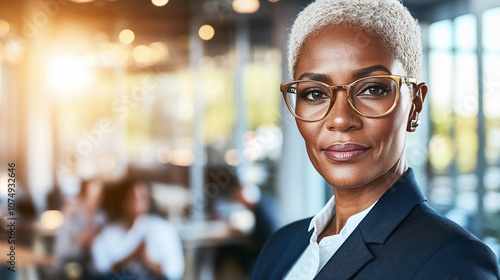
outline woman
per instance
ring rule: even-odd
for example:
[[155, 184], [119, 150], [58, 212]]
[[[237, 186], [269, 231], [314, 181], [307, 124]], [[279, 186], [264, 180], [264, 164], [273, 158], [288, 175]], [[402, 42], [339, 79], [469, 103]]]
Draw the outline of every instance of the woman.
[[95, 239], [92, 245], [91, 250], [94, 264], [97, 271], [103, 275], [102, 279], [115, 279], [117, 275], [127, 275], [138, 280], [169, 279], [182, 279], [184, 271], [184, 260], [182, 244], [177, 231], [174, 226], [159, 216], [150, 214], [152, 208], [150, 191], [147, 184], [141, 181], [126, 180], [106, 193], [105, 202], [106, 206], [115, 206], [108, 209], [109, 218], [115, 222], [104, 227], [102, 231]]
[[305, 141], [308, 156], [316, 169], [334, 189], [334, 196], [315, 217], [293, 223], [279, 230], [265, 245], [254, 268], [251, 279], [477, 279], [499, 279], [497, 260], [491, 250], [470, 233], [433, 210], [426, 202], [405, 159], [405, 134], [416, 130], [428, 86], [420, 82], [422, 53], [419, 27], [406, 8], [396, 0], [317, 0], [300, 13], [292, 28], [289, 43], [289, 63], [291, 75], [295, 81], [282, 84], [281, 89], [291, 113], [295, 116], [298, 128]]

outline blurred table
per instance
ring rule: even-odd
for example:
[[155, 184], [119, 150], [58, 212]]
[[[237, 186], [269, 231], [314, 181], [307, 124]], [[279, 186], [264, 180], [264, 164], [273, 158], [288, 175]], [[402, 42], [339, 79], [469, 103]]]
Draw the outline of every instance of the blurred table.
[[214, 279], [214, 265], [215, 251], [217, 247], [229, 245], [244, 245], [250, 243], [251, 239], [248, 235], [231, 227], [227, 221], [221, 220], [192, 221], [182, 225], [178, 228], [185, 250], [186, 258], [185, 280], [209, 280]]

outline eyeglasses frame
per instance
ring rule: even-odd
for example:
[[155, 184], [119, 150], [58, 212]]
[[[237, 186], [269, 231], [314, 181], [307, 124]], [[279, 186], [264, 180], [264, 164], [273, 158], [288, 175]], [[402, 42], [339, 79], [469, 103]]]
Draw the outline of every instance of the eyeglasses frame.
[[[412, 84], [417, 85], [417, 80], [413, 78], [396, 75], [375, 75], [373, 76], [367, 76], [356, 80], [346, 85], [329, 85], [323, 82], [318, 81], [314, 80], [298, 80], [282, 83], [280, 86], [280, 90], [282, 93], [286, 104], [291, 114], [296, 118], [302, 121], [309, 122], [315, 122], [320, 121], [327, 117], [331, 110], [334, 104], [334, 90], [342, 89], [346, 90], [347, 94], [347, 100], [353, 110], [363, 117], [372, 118], [376, 118], [385, 116], [391, 113], [395, 108], [399, 100], [400, 95], [401, 87], [403, 83], [408, 84]], [[349, 93], [352, 85], [360, 81], [372, 78], [389, 78], [397, 83], [397, 90], [396, 99], [394, 103], [390, 109], [386, 112], [382, 114], [376, 115], [367, 115], [362, 113], [354, 107], [353, 102]], [[299, 82], [316, 82], [330, 89], [332, 94], [330, 98], [330, 103], [328, 109], [323, 117], [314, 120], [310, 120], [302, 118], [295, 114], [291, 107], [287, 98], [287, 94], [286, 90], [289, 85]]]

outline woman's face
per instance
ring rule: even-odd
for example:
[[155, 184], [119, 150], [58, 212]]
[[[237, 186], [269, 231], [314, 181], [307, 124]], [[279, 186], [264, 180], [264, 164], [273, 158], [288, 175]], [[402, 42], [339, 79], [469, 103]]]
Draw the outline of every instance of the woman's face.
[[[385, 174], [394, 174], [390, 171], [402, 166], [406, 169], [404, 155], [405, 135], [410, 116], [414, 116], [415, 106], [413, 106], [411, 88], [403, 83], [401, 89], [400, 98], [396, 107], [390, 114], [377, 118], [364, 117], [355, 112], [348, 103], [345, 90], [341, 89], [337, 90], [333, 107], [325, 119], [315, 122], [297, 121], [298, 128], [305, 141], [307, 151], [311, 162], [328, 183], [337, 188], [348, 188], [366, 186], [381, 180], [392, 180], [392, 178], [384, 178]], [[394, 75], [407, 76], [401, 64], [387, 49], [378, 35], [364, 33], [357, 29], [350, 29], [339, 26], [333, 26], [325, 29], [305, 42], [300, 52], [295, 71], [295, 80], [314, 79], [330, 85], [348, 84], [362, 77], [377, 75]]]
[[129, 191], [126, 205], [128, 214], [132, 217], [136, 217], [149, 212], [150, 208], [149, 191], [147, 186], [142, 182], [137, 182]]

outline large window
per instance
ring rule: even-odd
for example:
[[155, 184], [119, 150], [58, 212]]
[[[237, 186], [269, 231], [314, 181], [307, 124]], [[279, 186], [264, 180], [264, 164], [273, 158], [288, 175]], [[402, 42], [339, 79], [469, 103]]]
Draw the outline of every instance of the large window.
[[498, 106], [500, 105], [500, 73], [497, 68], [500, 62], [500, 39], [498, 27], [500, 24], [500, 7], [485, 11], [482, 16], [483, 36], [483, 77], [482, 79], [485, 126], [485, 164], [486, 168], [485, 173], [485, 188], [486, 190], [484, 199], [485, 221], [485, 235], [489, 237], [494, 237], [496, 240], [490, 239], [491, 242], [496, 244], [498, 251], [500, 247], [498, 240], [500, 240], [500, 110]]
[[429, 178], [428, 199], [435, 207], [482, 238], [498, 252], [498, 241], [500, 237], [500, 140], [500, 116], [498, 106], [500, 102], [500, 75], [497, 69], [500, 59], [500, 42], [496, 26], [500, 26], [500, 8], [484, 11], [480, 17], [470, 14], [436, 22], [429, 26], [429, 94], [431, 129], [429, 144]]

